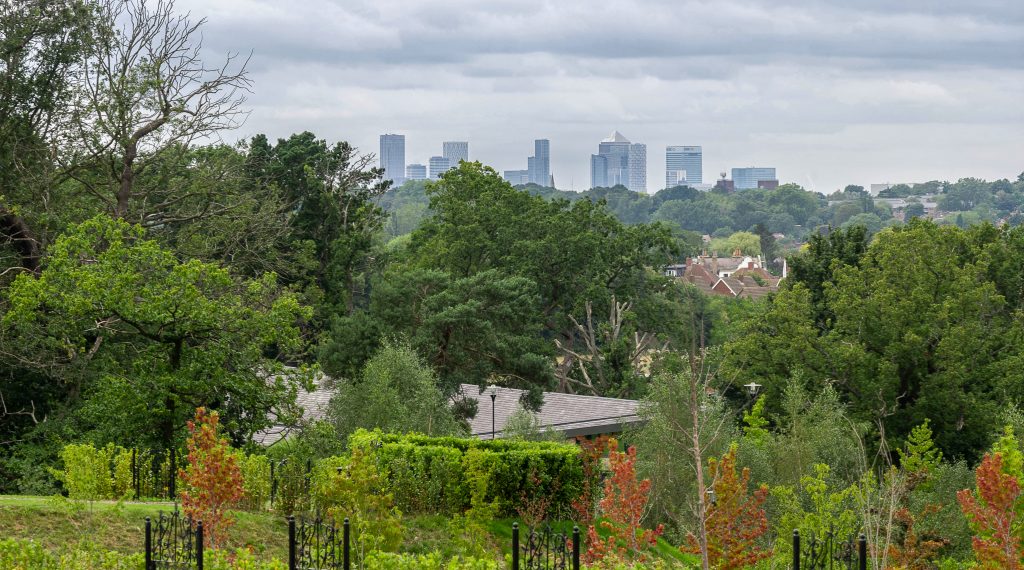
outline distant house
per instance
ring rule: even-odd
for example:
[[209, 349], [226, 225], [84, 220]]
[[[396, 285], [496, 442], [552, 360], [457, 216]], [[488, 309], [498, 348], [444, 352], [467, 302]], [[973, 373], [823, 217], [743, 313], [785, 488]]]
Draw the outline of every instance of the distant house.
[[[538, 413], [539, 427], [543, 432], [549, 429], [562, 433], [568, 438], [591, 435], [620, 433], [628, 426], [642, 422], [638, 414], [639, 401], [631, 400], [549, 392], [543, 392], [543, 405]], [[483, 393], [477, 385], [463, 384], [459, 388], [463, 397], [478, 401], [477, 415], [469, 423], [471, 436], [483, 439], [502, 438], [505, 425], [517, 409], [523, 390], [494, 386], [486, 388]], [[311, 391], [300, 390], [296, 401], [303, 411], [301, 424], [307, 425], [315, 421], [325, 419], [330, 400], [334, 394], [325, 375], [317, 378], [317, 387]], [[254, 435], [253, 442], [266, 447], [285, 439], [296, 428], [292, 426], [274, 425]], [[491, 392], [496, 395], [492, 410]], [[495, 430], [492, 434], [492, 411]]]
[[[772, 275], [765, 269], [760, 256], [745, 256], [736, 251], [733, 256], [720, 258], [716, 254], [687, 258], [681, 276], [675, 271], [673, 276], [689, 282], [706, 293], [711, 294], [756, 299], [778, 290], [781, 278]], [[787, 270], [784, 264], [783, 279]]]
[[[568, 438], [621, 432], [628, 426], [639, 424], [642, 420], [638, 415], [638, 401], [632, 400], [550, 392], [544, 392], [542, 406], [537, 414], [541, 430], [551, 429], [562, 433]], [[463, 384], [460, 389], [464, 397], [476, 400], [478, 404], [477, 414], [470, 422], [471, 435], [483, 439], [502, 438], [505, 425], [518, 408], [520, 399], [525, 391], [506, 387], [489, 387], [482, 390], [477, 385]], [[490, 396], [493, 392], [496, 396], [492, 404]], [[492, 411], [494, 429], [492, 433]]]

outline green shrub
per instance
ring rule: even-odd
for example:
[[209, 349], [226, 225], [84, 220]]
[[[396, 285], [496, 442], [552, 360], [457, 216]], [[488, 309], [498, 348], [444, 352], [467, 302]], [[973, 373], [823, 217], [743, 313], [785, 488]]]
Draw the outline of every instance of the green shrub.
[[430, 437], [417, 434], [401, 435], [359, 430], [350, 437], [349, 448], [371, 451], [389, 474], [389, 483], [396, 505], [406, 513], [426, 513], [461, 514], [471, 507], [467, 475], [469, 468], [467, 453], [474, 449], [473, 470], [483, 469], [486, 480], [487, 496], [483, 499], [496, 505], [499, 516], [514, 516], [524, 497], [545, 497], [549, 499], [548, 517], [562, 517], [571, 512], [571, 504], [579, 495], [583, 486], [583, 469], [578, 447], [566, 443], [493, 440], [447, 437]]
[[276, 559], [265, 561], [256, 560], [253, 554], [248, 550], [240, 548], [234, 551], [224, 550], [207, 550], [204, 556], [204, 569], [209, 570], [287, 570], [287, 563]]
[[241, 468], [243, 480], [243, 498], [240, 506], [250, 510], [261, 510], [269, 500], [271, 488], [270, 459], [264, 455], [249, 455], [239, 452], [239, 463]]
[[70, 499], [93, 501], [113, 498], [114, 481], [111, 465], [115, 451], [112, 445], [98, 450], [91, 444], [69, 444], [62, 449], [59, 455], [64, 465], [64, 471], [53, 471], [53, 475], [61, 481]]
[[365, 570], [497, 570], [501, 567], [496, 560], [492, 559], [467, 557], [455, 557], [445, 561], [440, 553], [434, 552], [427, 554], [400, 554], [380, 552], [374, 552], [367, 556], [362, 567]]
[[34, 541], [14, 540], [0, 540], [0, 568], [7, 570], [135, 570], [143, 565], [143, 554], [126, 555], [116, 552], [103, 550], [88, 544], [77, 547], [58, 555], [47, 552], [43, 547]]

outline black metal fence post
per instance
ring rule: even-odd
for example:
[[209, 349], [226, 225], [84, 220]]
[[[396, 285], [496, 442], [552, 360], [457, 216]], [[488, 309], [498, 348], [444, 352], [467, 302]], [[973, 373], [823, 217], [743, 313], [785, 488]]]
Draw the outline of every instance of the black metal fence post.
[[289, 570], [297, 570], [296, 549], [296, 533], [295, 520], [294, 516], [288, 516], [288, 534], [289, 538], [288, 557]]
[[176, 493], [175, 485], [176, 483], [176, 454], [174, 448], [169, 449], [169, 462], [168, 485], [168, 500], [175, 501]]
[[572, 565], [573, 570], [580, 570], [580, 554], [581, 550], [580, 531], [579, 526], [574, 526], [573, 531], [573, 542]]
[[858, 539], [859, 563], [859, 570], [866, 570], [867, 566], [867, 541], [865, 535], [861, 533]]
[[350, 521], [348, 517], [345, 517], [343, 524], [343, 570], [350, 570]]
[[512, 570], [519, 570], [519, 524], [514, 522], [512, 526]]
[[800, 570], [800, 535], [798, 529], [794, 529], [793, 534], [793, 570]]
[[196, 535], [195, 539], [196, 543], [196, 556], [197, 570], [203, 570], [204, 556], [204, 538], [203, 525], [202, 521], [198, 521], [196, 528]]
[[145, 563], [144, 570], [152, 570], [152, 530], [150, 517], [145, 517]]
[[272, 459], [270, 462], [270, 505], [272, 509], [273, 507], [276, 491], [275, 464]]
[[136, 450], [137, 449], [133, 448], [131, 458], [131, 472], [132, 480], [131, 487], [135, 492], [135, 499], [138, 500], [138, 494], [137, 481], [138, 483], [137, 470]]

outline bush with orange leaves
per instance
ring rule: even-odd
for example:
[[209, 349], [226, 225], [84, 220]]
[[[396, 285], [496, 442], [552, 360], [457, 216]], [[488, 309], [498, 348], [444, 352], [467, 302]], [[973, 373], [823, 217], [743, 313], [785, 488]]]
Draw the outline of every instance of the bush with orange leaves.
[[[706, 526], [709, 562], [717, 569], [726, 570], [746, 568], [773, 554], [758, 545], [758, 540], [768, 531], [768, 521], [763, 507], [769, 492], [768, 487], [762, 484], [751, 495], [748, 491], [750, 475], [750, 468], [743, 468], [738, 476], [736, 469], [736, 455], [737, 447], [734, 443], [720, 461], [713, 458], [709, 460], [709, 470], [716, 501], [706, 515]], [[687, 538], [687, 545], [680, 550], [700, 554], [700, 545], [697, 537], [691, 534]]]
[[[1015, 570], [1021, 567], [1022, 547], [1020, 524], [1017, 517], [1021, 495], [1021, 486], [1017, 476], [1004, 463], [1003, 453], [998, 452], [985, 455], [976, 472], [977, 496], [969, 490], [958, 491], [957, 498], [975, 533], [971, 543], [980, 568], [993, 570], [1000, 569]], [[1019, 463], [1011, 459], [1010, 463]]]
[[219, 437], [219, 414], [201, 407], [196, 410], [195, 419], [187, 423], [190, 436], [187, 441], [188, 455], [188, 466], [179, 472], [185, 487], [181, 495], [183, 511], [195, 521], [202, 521], [205, 539], [211, 548], [217, 548], [223, 539], [225, 531], [235, 522], [227, 509], [240, 500], [243, 494], [243, 479], [237, 455], [233, 453], [226, 440]]
[[646, 551], [656, 545], [657, 537], [664, 533], [663, 524], [652, 530], [643, 528], [642, 520], [649, 497], [651, 483], [648, 478], [638, 482], [636, 472], [636, 447], [629, 447], [626, 452], [619, 452], [617, 440], [611, 438], [608, 443], [609, 453], [608, 457], [611, 474], [605, 481], [604, 495], [599, 504], [602, 519], [599, 525], [609, 532], [609, 536], [602, 540], [593, 525], [588, 526], [586, 559], [589, 563], [609, 559], [643, 562], [647, 560]]

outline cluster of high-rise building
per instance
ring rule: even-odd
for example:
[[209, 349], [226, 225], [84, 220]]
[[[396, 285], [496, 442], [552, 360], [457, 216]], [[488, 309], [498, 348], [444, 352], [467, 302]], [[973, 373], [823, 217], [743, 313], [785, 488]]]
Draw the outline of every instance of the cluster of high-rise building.
[[543, 186], [555, 187], [550, 166], [550, 141], [546, 139], [538, 139], [534, 141], [535, 151], [533, 156], [527, 157], [527, 170], [505, 170], [502, 177], [512, 185], [535, 184]]
[[469, 161], [469, 141], [446, 141], [442, 143], [442, 155], [430, 157], [426, 165], [419, 163], [405, 164], [405, 136], [397, 134], [381, 134], [380, 142], [379, 164], [384, 170], [384, 179], [392, 181], [394, 186], [400, 185], [407, 180], [414, 180], [437, 179], [446, 171], [456, 167], [460, 161]]
[[[599, 143], [598, 153], [590, 156], [590, 188], [621, 185], [635, 192], [647, 192], [647, 146], [642, 143], [634, 143], [615, 130], [610, 136]], [[444, 172], [469, 159], [469, 143], [465, 141], [447, 141], [442, 143], [442, 155], [430, 157], [426, 164], [405, 164], [405, 135], [383, 134], [380, 138], [380, 165], [385, 171], [384, 177], [399, 186], [406, 180], [438, 179]], [[711, 189], [711, 184], [704, 184], [702, 146], [694, 145], [666, 145], [665, 189], [683, 185], [703, 190]], [[523, 170], [503, 170], [504, 179], [514, 185], [534, 184], [554, 187], [551, 165], [550, 139], [536, 139], [534, 143], [534, 155], [527, 158], [527, 168]], [[727, 191], [762, 188], [776, 188], [778, 184], [775, 168], [769, 167], [732, 168], [732, 178], [727, 180], [725, 172], [714, 186]]]

